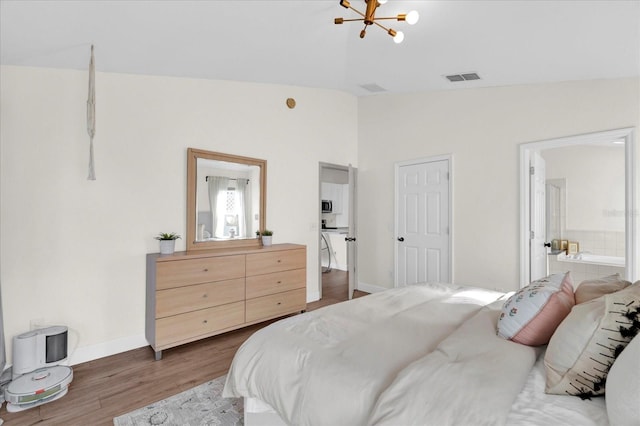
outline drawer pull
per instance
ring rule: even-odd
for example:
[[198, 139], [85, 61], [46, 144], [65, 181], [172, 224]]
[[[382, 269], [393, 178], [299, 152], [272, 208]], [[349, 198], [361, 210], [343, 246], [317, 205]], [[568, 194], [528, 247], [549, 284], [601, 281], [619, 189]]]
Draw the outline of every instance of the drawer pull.
[[206, 293], [201, 297], [205, 298], [209, 297], [208, 296]]
[[283, 282], [279, 280], [278, 282], [277, 280], [277, 284], [281, 284]]
[[277, 302], [277, 305], [281, 305], [281, 302]]
[[204, 272], [208, 272], [208, 269], [206, 268], [202, 271]]
[[278, 258], [277, 263], [281, 263], [281, 260], [279, 259]]
[[206, 324], [208, 323], [208, 320], [204, 319], [206, 320], [203, 320], [203, 323]]

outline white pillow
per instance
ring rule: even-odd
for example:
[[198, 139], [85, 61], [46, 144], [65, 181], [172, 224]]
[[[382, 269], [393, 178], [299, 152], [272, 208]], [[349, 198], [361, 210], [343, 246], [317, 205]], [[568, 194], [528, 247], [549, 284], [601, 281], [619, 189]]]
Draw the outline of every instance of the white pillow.
[[554, 274], [535, 281], [518, 291], [507, 300], [503, 306], [497, 326], [499, 336], [524, 345], [535, 346], [547, 344], [555, 330], [562, 321], [570, 312], [575, 303], [573, 285], [569, 271], [568, 273]]
[[621, 278], [619, 273], [615, 274], [598, 279], [586, 280], [581, 282], [575, 291], [575, 300], [576, 304], [580, 304], [607, 294], [615, 292], [624, 289], [632, 283]]
[[609, 372], [606, 383], [606, 403], [609, 420], [612, 426], [636, 426], [640, 425], [640, 336], [636, 336], [621, 353], [615, 361]]
[[549, 342], [544, 360], [546, 373], [546, 392], [551, 394], [574, 395], [584, 398], [605, 394], [605, 383], [609, 370], [615, 359], [631, 340], [637, 331], [635, 321], [640, 321], [640, 282], [624, 289], [575, 306], [571, 312], [559, 326]]

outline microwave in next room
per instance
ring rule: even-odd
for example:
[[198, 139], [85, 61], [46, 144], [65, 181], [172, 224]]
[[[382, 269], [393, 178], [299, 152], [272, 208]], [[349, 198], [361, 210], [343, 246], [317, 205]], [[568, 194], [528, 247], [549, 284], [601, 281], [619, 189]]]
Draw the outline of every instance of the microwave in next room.
[[332, 211], [332, 201], [328, 200], [322, 200], [322, 213], [331, 213]]

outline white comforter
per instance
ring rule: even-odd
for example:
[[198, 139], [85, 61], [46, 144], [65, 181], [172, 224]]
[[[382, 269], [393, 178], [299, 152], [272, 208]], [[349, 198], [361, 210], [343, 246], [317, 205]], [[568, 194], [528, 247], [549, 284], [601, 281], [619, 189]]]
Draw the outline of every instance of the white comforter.
[[386, 291], [285, 319], [255, 333], [237, 352], [228, 375], [223, 396], [259, 398], [275, 409], [288, 424], [305, 425], [413, 424], [426, 425], [504, 424], [514, 399], [522, 387], [537, 355], [535, 349], [500, 339], [495, 334], [495, 324], [504, 294], [486, 290], [437, 284], [424, 284]]

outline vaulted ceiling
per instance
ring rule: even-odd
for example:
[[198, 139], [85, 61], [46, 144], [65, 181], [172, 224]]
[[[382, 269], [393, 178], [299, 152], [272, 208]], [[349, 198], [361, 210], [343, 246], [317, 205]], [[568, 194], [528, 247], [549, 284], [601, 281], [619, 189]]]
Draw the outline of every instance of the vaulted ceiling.
[[[420, 12], [420, 21], [412, 27], [402, 22], [388, 21], [384, 24], [405, 32], [405, 41], [398, 45], [381, 29], [371, 26], [363, 40], [359, 38], [361, 23], [333, 24], [334, 17], [355, 18], [355, 14], [341, 7], [338, 0], [254, 1], [234, 0], [230, 1], [116, 0], [67, 1], [57, 0], [31, 1], [0, 0], [0, 62], [4, 65], [87, 69], [90, 44], [95, 45], [97, 71], [272, 83], [341, 90], [360, 96], [375, 94], [362, 86], [383, 88], [382, 94], [574, 80], [640, 76], [640, 1], [592, 0], [549, 1], [535, 0], [466, 1], [460, 0], [428, 1], [391, 1], [379, 7], [377, 15], [391, 16], [411, 10]], [[477, 72], [481, 80], [450, 83], [444, 75]], [[352, 7], [365, 10], [364, 0], [351, 0]]]

